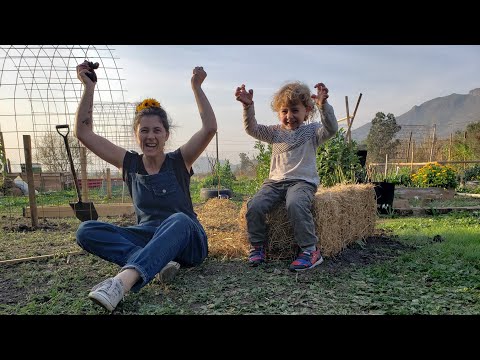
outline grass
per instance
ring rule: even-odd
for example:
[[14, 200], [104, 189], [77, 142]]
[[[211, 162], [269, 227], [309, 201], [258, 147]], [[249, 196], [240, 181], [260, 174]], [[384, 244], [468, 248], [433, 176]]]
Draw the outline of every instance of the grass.
[[[46, 206], [61, 206], [68, 205], [69, 202], [77, 202], [77, 195], [75, 189], [54, 192], [40, 193], [36, 196], [37, 207]], [[23, 208], [29, 207], [29, 200], [28, 196], [0, 196], [0, 215], [11, 217], [23, 216]], [[89, 190], [89, 200], [97, 204], [119, 203], [131, 201], [126, 186], [123, 192], [121, 186], [117, 186], [112, 188], [112, 197], [108, 200], [104, 189], [95, 189]], [[239, 181], [235, 181], [232, 188], [234, 201], [241, 202], [245, 197], [254, 193], [258, 188], [257, 182], [252, 179], [242, 179]], [[203, 201], [200, 197], [200, 190], [202, 187], [202, 181], [196, 178], [192, 178], [191, 182], [190, 191], [193, 204], [201, 204]]]
[[[244, 258], [226, 260], [212, 256], [196, 268], [182, 269], [172, 284], [167, 285], [151, 282], [138, 293], [129, 293], [113, 314], [237, 315], [254, 314], [288, 315], [299, 314], [345, 315], [350, 314], [376, 314], [399, 315], [427, 314], [438, 315], [480, 314], [480, 213], [452, 213], [430, 217], [378, 218], [376, 238], [359, 241], [334, 258], [329, 258], [317, 268], [301, 273], [290, 273], [286, 261], [272, 261], [259, 268], [249, 268]], [[85, 254], [68, 257], [62, 256], [40, 261], [31, 261], [10, 265], [0, 265], [2, 273], [0, 280], [0, 314], [106, 314], [107, 312], [90, 302], [85, 295], [93, 285], [117, 272], [118, 267], [92, 255]], [[40, 254], [79, 250], [73, 239], [78, 220], [58, 221], [43, 231], [14, 231], [6, 225], [0, 235], [0, 260]]]
[[[40, 193], [36, 195], [36, 199], [37, 207], [46, 206], [62, 206], [67, 205], [71, 202], [78, 202], [76, 190], [62, 190], [64, 191], [59, 191]], [[0, 214], [8, 216], [20, 216], [24, 213], [22, 209], [29, 206], [29, 196], [0, 196]], [[104, 189], [93, 189], [89, 191], [89, 201], [92, 201], [97, 204], [117, 203], [121, 203], [123, 197], [123, 201], [128, 203], [131, 202], [127, 187], [122, 197], [122, 186], [112, 188], [112, 197], [108, 200]]]

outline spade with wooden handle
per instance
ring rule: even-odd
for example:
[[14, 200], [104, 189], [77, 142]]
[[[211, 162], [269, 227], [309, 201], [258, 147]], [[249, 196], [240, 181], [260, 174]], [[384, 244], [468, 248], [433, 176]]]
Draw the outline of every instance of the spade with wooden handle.
[[[56, 125], [56, 129], [59, 134], [63, 137], [67, 152], [70, 164], [71, 171], [73, 176], [75, 187], [77, 194], [78, 198], [78, 202], [75, 203], [71, 202], [70, 205], [74, 212], [76, 217], [81, 221], [94, 220], [98, 220], [98, 214], [92, 202], [83, 202], [81, 196], [76, 173], [74, 166], [72, 157], [67, 137], [69, 133], [69, 124], [63, 125]], [[66, 134], [63, 134], [60, 129], [67, 129]]]

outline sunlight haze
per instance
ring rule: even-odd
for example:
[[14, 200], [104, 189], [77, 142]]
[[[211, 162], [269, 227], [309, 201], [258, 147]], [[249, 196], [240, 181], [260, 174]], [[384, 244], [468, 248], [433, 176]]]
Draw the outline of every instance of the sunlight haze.
[[[466, 94], [471, 90], [480, 86], [480, 46], [392, 45], [356, 45], [352, 46], [318, 45], [307, 46], [293, 45], [216, 45], [200, 46], [133, 45], [123, 46], [112, 46], [126, 84], [128, 101], [136, 102], [148, 97], [153, 97], [160, 101], [172, 118], [175, 127], [169, 146], [174, 148], [182, 144], [200, 125], [200, 120], [190, 86], [190, 79], [193, 67], [203, 65], [208, 75], [203, 86], [216, 114], [218, 125], [220, 158], [227, 158], [234, 163], [239, 163], [238, 153], [243, 152], [254, 155], [254, 140], [243, 131], [241, 104], [235, 100], [234, 93], [236, 87], [244, 83], [248, 89], [253, 89], [257, 122], [264, 124], [275, 124], [279, 121], [270, 108], [271, 97], [276, 90], [287, 81], [299, 80], [312, 87], [322, 81], [329, 89], [329, 102], [334, 108], [337, 119], [346, 117], [345, 96], [348, 96], [349, 111], [352, 116], [360, 92], [362, 96], [352, 128], [356, 128], [371, 121], [379, 111], [399, 116], [408, 111], [414, 106], [437, 97], [447, 96], [453, 93]], [[206, 151], [215, 153], [215, 139]]]

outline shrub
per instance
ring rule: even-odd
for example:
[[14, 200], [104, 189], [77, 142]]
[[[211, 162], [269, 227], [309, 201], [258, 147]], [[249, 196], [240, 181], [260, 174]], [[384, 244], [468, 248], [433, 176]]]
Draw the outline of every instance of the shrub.
[[411, 175], [412, 182], [415, 186], [422, 187], [435, 187], [452, 188], [456, 188], [458, 182], [457, 182], [455, 170], [451, 167], [442, 165], [437, 162], [432, 162], [427, 164], [421, 168], [416, 173]]
[[202, 187], [207, 188], [217, 187], [220, 177], [220, 184], [222, 187], [231, 189], [233, 185], [233, 181], [235, 181], [235, 177], [231, 169], [230, 165], [229, 160], [226, 160], [225, 164], [221, 166], [218, 162], [215, 166], [215, 173], [207, 176], [203, 179], [202, 183]]
[[402, 168], [397, 167], [397, 170], [395, 174], [391, 176], [392, 177], [386, 180], [396, 185], [402, 185], [408, 187], [412, 186], [413, 185], [412, 180], [412, 178], [410, 174], [410, 168], [406, 167], [400, 167]]
[[358, 149], [355, 141], [348, 143], [345, 138], [345, 130], [340, 128], [336, 135], [320, 146], [317, 151], [317, 155], [316, 159], [318, 172], [322, 186], [327, 187], [333, 186], [340, 183], [356, 183], [359, 178], [364, 178], [365, 174], [362, 170], [357, 152]]
[[6, 195], [8, 194], [10, 189], [14, 187], [14, 185], [13, 180], [8, 177], [5, 177], [0, 174], [0, 193], [4, 194], [2, 195]]
[[269, 177], [270, 165], [272, 153], [272, 145], [270, 144], [266, 145], [260, 141], [256, 141], [254, 147], [256, 149], [260, 152], [255, 158], [257, 160], [256, 175], [256, 182], [257, 190], [262, 185], [263, 181]]
[[480, 164], [476, 164], [475, 166], [466, 170], [464, 176], [464, 180], [467, 181], [475, 181], [480, 180]]

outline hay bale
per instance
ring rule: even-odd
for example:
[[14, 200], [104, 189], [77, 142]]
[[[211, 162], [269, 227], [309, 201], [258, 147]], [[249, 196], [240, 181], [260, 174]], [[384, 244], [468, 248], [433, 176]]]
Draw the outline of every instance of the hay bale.
[[[356, 184], [354, 185], [339, 185], [328, 188], [320, 188], [315, 195], [312, 207], [312, 213], [314, 218], [316, 233], [319, 238], [319, 247], [323, 256], [327, 257], [334, 256], [342, 251], [345, 247], [354, 242], [372, 235], [375, 227], [376, 213], [376, 203], [374, 187], [370, 184]], [[286, 259], [291, 260], [296, 257], [297, 248], [294, 241], [293, 229], [290, 223], [285, 220], [288, 218], [284, 201], [265, 217], [268, 228], [266, 252], [269, 259]], [[246, 209], [246, 201], [240, 212], [238, 221], [240, 229], [244, 231], [244, 237], [247, 238], [245, 217]]]
[[230, 258], [247, 257], [249, 248], [247, 240], [243, 232], [239, 230], [238, 215], [238, 207], [231, 199], [225, 199], [211, 198], [202, 205], [195, 209], [199, 220], [203, 226], [207, 234], [209, 247], [209, 256], [218, 257], [232, 259]]
[[274, 260], [278, 260], [287, 259], [293, 261], [298, 251], [298, 247], [293, 240], [294, 236], [293, 228], [288, 220], [286, 206], [285, 202], [283, 202], [271, 212], [266, 215], [266, 218], [268, 237], [266, 249], [266, 253], [269, 259]]
[[[268, 239], [265, 249], [267, 258], [270, 260], [275, 260], [288, 259], [292, 258], [292, 254], [296, 254], [296, 245], [292, 242], [284, 239], [293, 239], [293, 229], [287, 219], [285, 202], [283, 202], [270, 213], [266, 215], [266, 219]], [[250, 244], [248, 240], [247, 225], [246, 219], [247, 203], [249, 199], [243, 202], [238, 218], [238, 223], [240, 235], [240, 239], [246, 244], [247, 248], [250, 248]]]
[[336, 255], [353, 242], [360, 240], [372, 235], [374, 231], [376, 218], [376, 203], [374, 186], [370, 184], [357, 184], [353, 185], [339, 185], [332, 187], [318, 190], [315, 196], [313, 207], [313, 212], [315, 221], [316, 233], [319, 238], [319, 247], [323, 255], [327, 257]]

